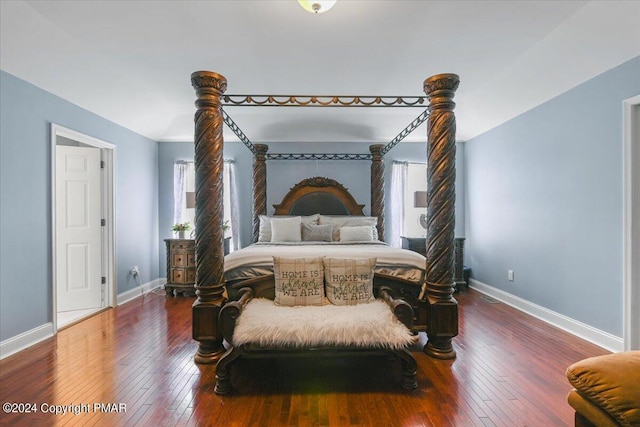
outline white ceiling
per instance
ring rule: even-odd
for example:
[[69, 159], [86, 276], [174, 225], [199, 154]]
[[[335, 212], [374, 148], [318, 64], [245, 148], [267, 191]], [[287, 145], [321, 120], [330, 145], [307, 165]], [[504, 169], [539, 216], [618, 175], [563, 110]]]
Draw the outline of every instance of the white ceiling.
[[[433, 74], [451, 72], [460, 75], [461, 83], [456, 95], [458, 140], [470, 139], [611, 68], [640, 55], [640, 1], [423, 1], [339, 0], [333, 9], [317, 16], [306, 12], [294, 1], [4, 1], [0, 1], [0, 65], [3, 70], [127, 128], [158, 141], [192, 141], [195, 92], [189, 83], [192, 71], [207, 70], [223, 74], [228, 80], [227, 94], [423, 96], [422, 82]], [[298, 141], [387, 143], [423, 111], [419, 109], [226, 107], [227, 111], [252, 142]], [[424, 125], [406, 140], [425, 141]], [[225, 141], [238, 139], [225, 128]]]

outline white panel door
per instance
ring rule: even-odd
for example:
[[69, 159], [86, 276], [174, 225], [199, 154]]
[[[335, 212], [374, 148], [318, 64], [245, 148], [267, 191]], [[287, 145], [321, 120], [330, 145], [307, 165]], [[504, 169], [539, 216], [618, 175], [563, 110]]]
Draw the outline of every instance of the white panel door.
[[57, 312], [102, 307], [102, 285], [101, 198], [100, 149], [68, 146], [56, 146], [56, 256]]

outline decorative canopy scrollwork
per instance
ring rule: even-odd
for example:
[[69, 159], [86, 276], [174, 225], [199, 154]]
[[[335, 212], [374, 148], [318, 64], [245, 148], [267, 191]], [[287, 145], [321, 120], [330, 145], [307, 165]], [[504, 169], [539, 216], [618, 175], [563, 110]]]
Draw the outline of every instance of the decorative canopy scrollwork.
[[410, 134], [423, 123], [427, 120], [430, 114], [429, 108], [422, 113], [415, 119], [397, 135], [394, 139], [384, 146], [384, 147], [381, 151], [382, 156], [386, 155], [391, 149]]
[[224, 123], [226, 123], [229, 127], [240, 140], [254, 155], [258, 156], [258, 151], [248, 138], [231, 117], [223, 110], [222, 112]]
[[365, 107], [418, 107], [426, 105], [426, 97], [422, 96], [332, 96], [298, 95], [224, 95], [223, 100], [225, 106], [264, 106], [319, 107], [352, 107], [356, 106]]
[[266, 154], [266, 159], [271, 160], [371, 160], [372, 156], [369, 154], [334, 154], [296, 153], [290, 154], [278, 153]]

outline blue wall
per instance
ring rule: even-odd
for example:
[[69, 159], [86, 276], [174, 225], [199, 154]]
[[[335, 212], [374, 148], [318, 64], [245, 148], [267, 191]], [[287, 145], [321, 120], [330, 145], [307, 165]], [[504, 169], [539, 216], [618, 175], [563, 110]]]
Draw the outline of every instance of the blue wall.
[[[283, 161], [269, 160], [267, 164], [267, 214], [273, 214], [273, 204], [279, 203], [292, 186], [303, 179], [315, 176], [322, 176], [335, 179], [348, 188], [358, 202], [365, 204], [364, 211], [367, 216], [370, 212], [370, 161]], [[159, 167], [160, 239], [172, 237], [170, 229], [173, 222], [173, 163], [177, 160], [193, 160], [194, 152], [193, 143], [181, 142], [160, 142], [159, 147]], [[242, 248], [252, 243], [252, 177], [253, 157], [251, 153], [241, 142], [226, 142], [224, 146], [224, 158], [235, 160], [239, 195], [240, 223], [240, 240]], [[368, 144], [358, 143], [343, 144], [335, 143], [317, 143], [304, 145], [293, 143], [269, 143], [269, 153], [336, 153], [369, 154]], [[397, 144], [385, 157], [385, 172], [386, 195], [390, 190], [391, 164], [393, 160], [424, 162], [426, 158], [426, 143], [405, 143]], [[464, 219], [463, 160], [464, 156], [462, 144], [458, 144], [456, 162], [457, 168], [456, 235], [464, 235]], [[166, 276], [166, 254], [162, 249], [159, 258], [161, 276]], [[390, 216], [390, 206], [387, 200], [386, 207], [386, 216]]]
[[[484, 283], [619, 337], [622, 336], [622, 220], [623, 216], [622, 173], [623, 148], [622, 137], [622, 101], [640, 93], [640, 56], [629, 61], [531, 110], [492, 130], [465, 143], [466, 233], [466, 264], [472, 268], [472, 277]], [[515, 282], [507, 281], [507, 269], [515, 270]]]
[[0, 342], [52, 321], [51, 212], [51, 151], [50, 126], [52, 122], [113, 144], [117, 145], [116, 174], [116, 242], [117, 292], [121, 293], [137, 286], [128, 273], [134, 265], [139, 265], [142, 282], [158, 279], [158, 144], [0, 70], [0, 207]]

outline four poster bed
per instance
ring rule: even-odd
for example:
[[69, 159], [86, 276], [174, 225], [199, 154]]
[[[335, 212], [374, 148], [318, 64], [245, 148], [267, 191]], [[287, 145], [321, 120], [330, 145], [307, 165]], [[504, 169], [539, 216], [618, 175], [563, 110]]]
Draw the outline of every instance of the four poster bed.
[[[274, 216], [259, 215], [259, 230], [257, 240], [254, 244], [225, 256], [225, 282], [229, 300], [238, 300], [237, 285], [245, 280], [262, 278], [262, 282], [255, 280], [251, 284], [262, 283], [260, 289], [255, 291], [255, 297], [274, 298], [273, 267], [273, 256], [301, 257], [327, 256], [347, 258], [362, 257], [375, 257], [377, 261], [374, 270], [375, 274], [373, 284], [375, 294], [382, 287], [388, 287], [392, 295], [403, 299], [411, 305], [415, 315], [423, 315], [413, 319], [413, 331], [426, 331], [424, 312], [420, 302], [425, 292], [426, 258], [412, 251], [392, 247], [381, 241], [378, 228], [379, 221], [378, 217], [364, 216], [362, 204], [358, 204], [346, 187], [334, 180], [322, 177], [313, 177], [300, 181], [289, 191], [280, 204], [274, 205]], [[266, 230], [272, 218], [285, 218], [301, 216], [303, 222], [308, 222], [330, 231], [323, 240], [311, 235], [308, 239], [303, 232], [300, 242], [275, 242]], [[370, 238], [359, 239], [355, 241], [340, 241], [340, 229], [369, 226], [373, 228]]]
[[[266, 216], [266, 161], [270, 158], [312, 159], [315, 155], [270, 155], [265, 144], [252, 144], [221, 107], [239, 105], [306, 106], [413, 106], [424, 101], [418, 97], [412, 102], [399, 97], [390, 102], [378, 96], [370, 102], [358, 96], [346, 101], [340, 97], [289, 97], [284, 100], [273, 97], [224, 95], [227, 79], [216, 73], [201, 71], [192, 74], [192, 84], [197, 93], [195, 124], [196, 215], [197, 299], [193, 306], [193, 338], [200, 343], [195, 359], [199, 363], [217, 363], [216, 393], [224, 394], [230, 392], [229, 366], [238, 358], [293, 355], [348, 355], [366, 353], [392, 353], [402, 362], [402, 387], [409, 389], [417, 387], [415, 359], [408, 349], [412, 341], [407, 334], [426, 332], [428, 339], [423, 351], [434, 358], [449, 359], [456, 357], [451, 342], [458, 329], [457, 303], [453, 297], [454, 285], [455, 118], [452, 99], [460, 81], [455, 74], [440, 74], [425, 80], [424, 87], [429, 103], [428, 108], [390, 143], [369, 146], [370, 155], [322, 155], [322, 159], [349, 160], [371, 160], [371, 189], [370, 216], [364, 216], [362, 208], [344, 186], [330, 178], [313, 177], [297, 183], [275, 208], [273, 217]], [[428, 126], [427, 153], [428, 174], [427, 243], [426, 258], [416, 253], [384, 245], [384, 154], [425, 120]], [[253, 176], [253, 245], [224, 257], [222, 228], [223, 210], [217, 200], [222, 200], [222, 123], [227, 123], [254, 155]], [[353, 304], [338, 301], [337, 308], [314, 298], [318, 307], [309, 307], [296, 296], [294, 302], [289, 301], [282, 279], [288, 274], [318, 275], [317, 271], [283, 271], [283, 265], [302, 266], [320, 264], [320, 283], [325, 279], [328, 300], [335, 302], [330, 294], [328, 262], [336, 262], [349, 268], [360, 268], [365, 259], [369, 260], [370, 276], [363, 275], [373, 292], [358, 293], [369, 298]], [[294, 323], [285, 313], [311, 313], [318, 309], [324, 310], [323, 318], [346, 315], [334, 334], [344, 336], [352, 313], [373, 309], [379, 302], [383, 314], [364, 313], [363, 321], [355, 322], [358, 333], [347, 338], [325, 340], [321, 326], [299, 338], [299, 332], [291, 332], [283, 339], [279, 326]], [[248, 338], [243, 336], [252, 317], [259, 332]], [[263, 337], [273, 333], [278, 337], [273, 341], [265, 341]], [[376, 327], [375, 322], [389, 314], [389, 318]], [[360, 334], [369, 337], [367, 342], [360, 342]], [[302, 229], [309, 232], [306, 240]]]

